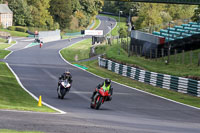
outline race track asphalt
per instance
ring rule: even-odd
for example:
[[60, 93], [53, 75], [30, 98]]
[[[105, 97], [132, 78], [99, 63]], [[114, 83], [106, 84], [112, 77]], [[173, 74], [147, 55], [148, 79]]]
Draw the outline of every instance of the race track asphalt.
[[[114, 89], [113, 99], [111, 102], [107, 102], [101, 106], [100, 110], [94, 110], [89, 108], [91, 94], [96, 86], [104, 80], [78, 68], [71, 65], [62, 60], [59, 54], [59, 50], [82, 40], [84, 38], [77, 38], [70, 41], [64, 40], [47, 43], [40, 49], [39, 46], [23, 49], [19, 48], [19, 45], [24, 46], [26, 43], [19, 40], [18, 45], [16, 45], [11, 48], [14, 52], [5, 60], [15, 72], [26, 89], [27, 89], [37, 97], [42, 96], [43, 101], [57, 108], [68, 113], [65, 114], [59, 114], [39, 113], [29, 112], [7, 111], [0, 110], [0, 129], [31, 130], [52, 133], [56, 132], [61, 133], [101, 133], [105, 132], [114, 133], [191, 133], [200, 133], [200, 110], [179, 104], [151, 95], [114, 83], [112, 84]], [[73, 78], [73, 85], [69, 94], [66, 95], [64, 100], [57, 99], [56, 86], [57, 88], [58, 77], [63, 73], [65, 69], [69, 69], [71, 71]], [[100, 17], [102, 23], [98, 29], [104, 29], [107, 33], [108, 31], [107, 25], [110, 25], [107, 17]]]

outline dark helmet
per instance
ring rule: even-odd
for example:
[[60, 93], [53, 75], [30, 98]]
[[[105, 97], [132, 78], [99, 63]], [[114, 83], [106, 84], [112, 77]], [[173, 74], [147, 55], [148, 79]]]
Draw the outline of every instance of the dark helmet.
[[105, 79], [105, 85], [108, 86], [111, 84], [111, 80], [109, 79]]
[[65, 74], [68, 75], [70, 75], [70, 71], [69, 70], [65, 70]]

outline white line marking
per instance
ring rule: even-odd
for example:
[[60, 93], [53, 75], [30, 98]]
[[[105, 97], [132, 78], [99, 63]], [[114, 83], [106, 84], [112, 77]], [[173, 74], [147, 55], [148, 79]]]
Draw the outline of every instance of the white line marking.
[[12, 51], [8, 50], [11, 52], [6, 56], [5, 55], [4, 59], [8, 59], [6, 58], [14, 52]]
[[[26, 89], [21, 82], [19, 78], [9, 65], [10, 64], [6, 63], [7, 66], [14, 75], [17, 81], [22, 88], [30, 95], [36, 100], [39, 101], [39, 99], [33, 94]], [[48, 107], [61, 113], [61, 114], [65, 114], [67, 113], [54, 107], [42, 101], [42, 104]]]

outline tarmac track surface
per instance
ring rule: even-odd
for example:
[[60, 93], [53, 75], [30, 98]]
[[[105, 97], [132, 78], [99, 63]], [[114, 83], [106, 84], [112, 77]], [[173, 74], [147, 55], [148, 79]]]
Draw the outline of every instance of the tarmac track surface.
[[[68, 113], [65, 114], [58, 114], [38, 113], [30, 112], [0, 111], [0, 129], [30, 130], [48, 132], [54, 132], [63, 133], [67, 132], [72, 133], [100, 133], [104, 132], [115, 133], [171, 133], [177, 133], [179, 132], [184, 133], [200, 133], [200, 110], [192, 108], [150, 95], [133, 89], [131, 89], [115, 83], [112, 84], [114, 89], [113, 99], [111, 102], [107, 102], [101, 106], [100, 110], [94, 110], [89, 108], [91, 94], [96, 86], [104, 80], [68, 64], [61, 59], [59, 55], [59, 50], [70, 45], [82, 40], [82, 38], [75, 38], [70, 42], [66, 40], [48, 43], [41, 48], [37, 46], [25, 49], [20, 49], [19, 45], [24, 45], [25, 42], [21, 43], [10, 48], [14, 51], [6, 60], [6, 61], [18, 76], [20, 80], [25, 87], [27, 89], [37, 97], [42, 96], [43, 101], [57, 108]], [[56, 90], [58, 78], [65, 69], [69, 69], [71, 71], [73, 78], [73, 85], [69, 94], [66, 95], [64, 100], [58, 100]], [[110, 25], [107, 18], [101, 17], [102, 22], [99, 28], [100, 29], [104, 28], [108, 32], [106, 25]]]

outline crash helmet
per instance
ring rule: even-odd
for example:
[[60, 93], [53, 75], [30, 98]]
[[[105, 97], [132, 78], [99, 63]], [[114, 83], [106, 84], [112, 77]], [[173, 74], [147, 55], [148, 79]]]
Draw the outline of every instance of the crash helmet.
[[109, 79], [105, 79], [105, 85], [108, 86], [111, 84], [111, 80]]
[[68, 75], [70, 75], [70, 71], [69, 70], [65, 70], [65, 74]]

